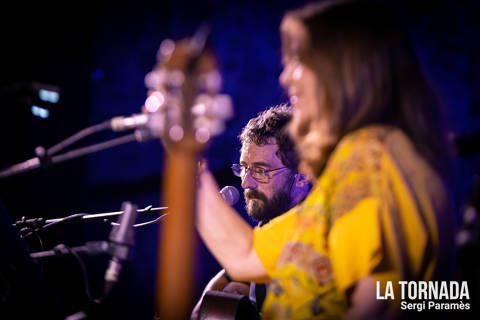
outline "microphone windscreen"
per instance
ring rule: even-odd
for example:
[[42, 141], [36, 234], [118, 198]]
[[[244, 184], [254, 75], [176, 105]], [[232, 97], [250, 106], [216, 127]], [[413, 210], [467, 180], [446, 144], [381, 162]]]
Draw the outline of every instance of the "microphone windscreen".
[[235, 187], [231, 186], [225, 186], [225, 187], [221, 189], [220, 193], [222, 197], [228, 204], [232, 206], [236, 204], [238, 201], [240, 197], [240, 193], [239, 192]]

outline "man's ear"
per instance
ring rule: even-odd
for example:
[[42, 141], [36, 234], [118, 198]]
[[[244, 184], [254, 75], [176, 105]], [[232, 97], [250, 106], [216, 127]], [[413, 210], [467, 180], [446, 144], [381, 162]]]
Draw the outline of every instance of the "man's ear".
[[301, 188], [307, 186], [308, 186], [309, 182], [310, 182], [309, 179], [307, 179], [306, 175], [302, 173], [296, 173], [294, 177], [295, 181], [295, 186]]

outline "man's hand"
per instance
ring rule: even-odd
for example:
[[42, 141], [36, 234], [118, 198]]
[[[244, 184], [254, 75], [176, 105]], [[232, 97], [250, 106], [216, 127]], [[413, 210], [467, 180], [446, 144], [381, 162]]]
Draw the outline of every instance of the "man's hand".
[[197, 303], [192, 311], [191, 316], [191, 320], [197, 320], [198, 318], [199, 313], [201, 304], [202, 304], [203, 298], [206, 293], [207, 292], [212, 290], [217, 291], [221, 291], [229, 284], [229, 280], [227, 278], [225, 274], [225, 270], [223, 269], [215, 275], [208, 283], [203, 292], [201, 297]]

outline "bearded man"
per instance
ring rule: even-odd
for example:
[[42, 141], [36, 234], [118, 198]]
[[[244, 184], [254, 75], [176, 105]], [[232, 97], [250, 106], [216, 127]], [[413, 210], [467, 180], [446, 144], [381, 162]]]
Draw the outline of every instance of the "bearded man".
[[[299, 159], [295, 151], [293, 142], [286, 131], [286, 125], [292, 117], [291, 108], [285, 105], [278, 105], [270, 108], [258, 114], [258, 116], [250, 120], [239, 136], [242, 145], [239, 163], [232, 165], [232, 172], [243, 180], [241, 185], [244, 190], [245, 208], [249, 216], [261, 225], [286, 212], [305, 198], [310, 188], [310, 183], [306, 176], [297, 171]], [[200, 300], [192, 312], [192, 319], [196, 319], [205, 293], [213, 290], [248, 295], [253, 305], [260, 311], [265, 295], [266, 287], [262, 284], [239, 282], [232, 281], [224, 269], [215, 276], [208, 283]]]

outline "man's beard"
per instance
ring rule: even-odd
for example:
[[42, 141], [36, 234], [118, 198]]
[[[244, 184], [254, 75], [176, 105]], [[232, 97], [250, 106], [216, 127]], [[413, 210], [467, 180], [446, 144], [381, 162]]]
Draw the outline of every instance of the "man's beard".
[[[269, 201], [264, 194], [253, 189], [245, 189], [244, 194], [246, 204], [245, 208], [249, 216], [258, 221], [265, 223], [274, 218], [284, 213], [289, 209], [290, 209], [291, 199], [289, 190], [283, 189], [274, 194], [272, 198]], [[252, 201], [252, 199], [257, 199], [256, 201]]]

